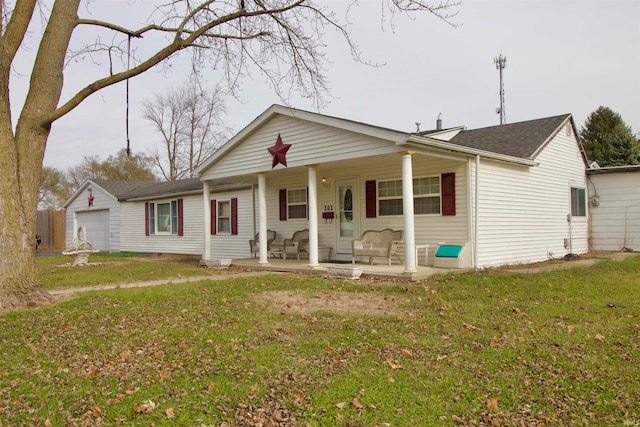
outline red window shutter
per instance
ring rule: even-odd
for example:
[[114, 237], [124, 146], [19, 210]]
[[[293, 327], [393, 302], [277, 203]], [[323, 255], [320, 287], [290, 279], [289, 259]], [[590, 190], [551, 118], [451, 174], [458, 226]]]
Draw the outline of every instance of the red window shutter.
[[279, 192], [279, 211], [280, 221], [286, 221], [287, 219], [287, 190], [285, 189], [280, 189]]
[[150, 235], [149, 224], [149, 202], [145, 202], [145, 236], [149, 236]]
[[375, 179], [370, 181], [366, 181], [365, 186], [366, 194], [365, 199], [366, 197], [366, 218], [373, 218], [377, 217], [377, 192], [376, 183]]
[[455, 184], [455, 173], [446, 173], [441, 175], [441, 186], [442, 208], [442, 216], [456, 216]]
[[231, 201], [231, 234], [234, 235], [238, 235], [238, 199], [236, 198], [232, 198]]
[[211, 220], [210, 218], [211, 224], [211, 234], [214, 235], [216, 234], [216, 227], [217, 223], [216, 218], [217, 220], [217, 214], [216, 210], [217, 204], [216, 200], [211, 200]]
[[183, 236], [184, 234], [183, 221], [183, 199], [177, 199], [177, 208], [178, 232], [178, 236]]

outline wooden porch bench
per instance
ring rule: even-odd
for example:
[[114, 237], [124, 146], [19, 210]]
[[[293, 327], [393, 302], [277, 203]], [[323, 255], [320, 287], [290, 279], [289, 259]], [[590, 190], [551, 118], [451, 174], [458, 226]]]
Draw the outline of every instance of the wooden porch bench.
[[363, 233], [360, 239], [354, 239], [352, 242], [352, 264], [355, 264], [355, 258], [358, 256], [369, 256], [369, 265], [373, 265], [373, 257], [382, 257], [387, 258], [389, 266], [391, 265], [391, 257], [396, 256], [401, 263], [402, 259], [397, 254], [397, 247], [402, 243], [404, 234], [402, 230], [394, 230], [387, 228], [382, 230], [368, 230]]

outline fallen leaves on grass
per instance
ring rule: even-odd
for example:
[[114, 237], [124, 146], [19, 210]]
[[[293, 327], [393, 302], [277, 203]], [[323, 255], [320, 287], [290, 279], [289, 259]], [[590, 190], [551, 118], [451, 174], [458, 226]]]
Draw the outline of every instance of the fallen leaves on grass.
[[364, 409], [364, 405], [356, 398], [354, 398], [351, 403], [352, 406], [356, 409]]
[[149, 400], [145, 400], [141, 405], [135, 405], [134, 408], [134, 412], [140, 414], [145, 413], [149, 413], [153, 411], [155, 409], [156, 405], [153, 401]]
[[402, 365], [398, 363], [393, 363], [395, 362], [389, 359], [385, 361], [393, 370], [402, 369], [403, 367]]

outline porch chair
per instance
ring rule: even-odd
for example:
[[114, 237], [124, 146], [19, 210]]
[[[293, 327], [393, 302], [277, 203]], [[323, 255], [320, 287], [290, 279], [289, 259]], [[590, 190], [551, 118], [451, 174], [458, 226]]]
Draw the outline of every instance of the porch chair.
[[300, 261], [300, 254], [304, 252], [308, 254], [309, 237], [309, 233], [308, 229], [304, 229], [295, 232], [291, 239], [285, 239], [284, 244], [283, 259], [287, 260], [286, 259], [288, 253], [295, 254]]
[[[256, 255], [259, 251], [259, 233], [257, 233], [254, 239], [249, 240], [250, 250], [252, 258], [256, 258]], [[267, 230], [267, 252], [269, 253], [271, 249], [271, 246], [276, 237], [276, 232], [273, 230]]]

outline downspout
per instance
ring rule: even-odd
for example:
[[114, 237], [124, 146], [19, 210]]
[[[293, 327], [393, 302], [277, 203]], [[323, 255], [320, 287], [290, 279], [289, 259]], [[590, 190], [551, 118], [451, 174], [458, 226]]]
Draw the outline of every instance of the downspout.
[[471, 174], [472, 172], [472, 158], [468, 158], [466, 167], [466, 171], [467, 203], [468, 207], [467, 212], [467, 217], [468, 237], [470, 246], [471, 256], [471, 262], [474, 269], [476, 265], [475, 259], [476, 252], [475, 243], [476, 239], [474, 226], [475, 222], [474, 220], [475, 212], [472, 208], [473, 204], [474, 196], [472, 191], [473, 187], [472, 186], [473, 182]]
[[473, 263], [474, 265], [474, 269], [478, 269], [478, 261], [477, 257], [478, 243], [478, 237], [479, 229], [478, 225], [479, 205], [479, 177], [480, 159], [480, 155], [476, 155], [475, 180], [475, 191], [474, 198], [475, 196], [474, 217], [474, 222], [475, 226], [474, 231], [474, 238], [473, 249], [474, 259]]
[[211, 256], [211, 203], [210, 186], [209, 181], [203, 181], [203, 200], [204, 222], [203, 226], [204, 230], [204, 236], [203, 261], [209, 261], [212, 259]]

